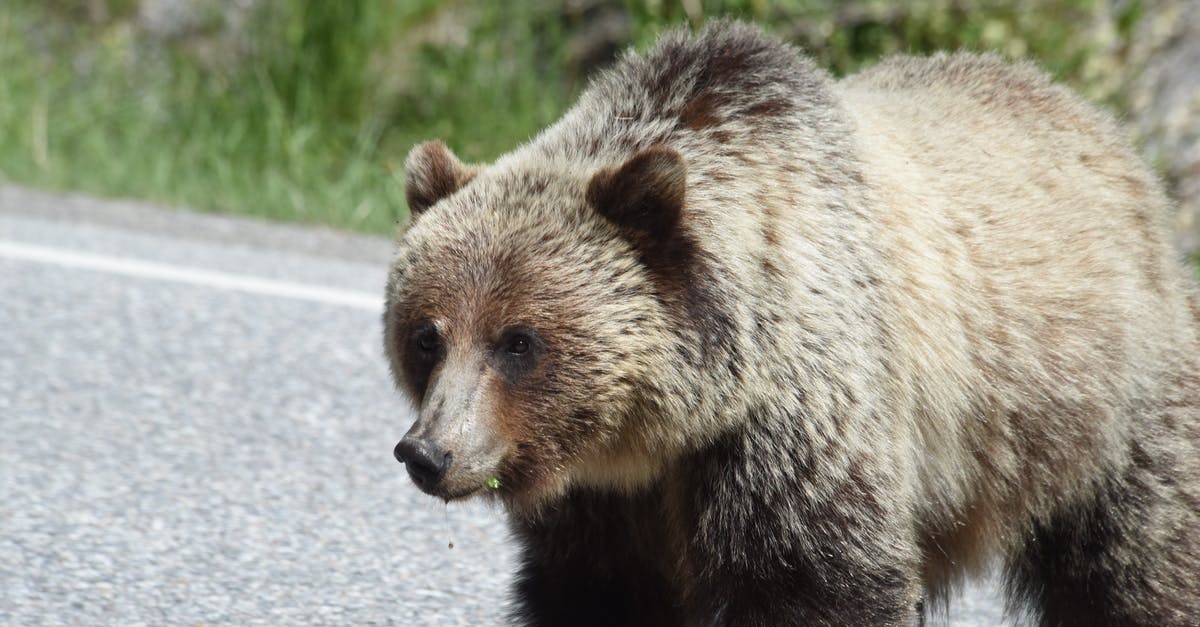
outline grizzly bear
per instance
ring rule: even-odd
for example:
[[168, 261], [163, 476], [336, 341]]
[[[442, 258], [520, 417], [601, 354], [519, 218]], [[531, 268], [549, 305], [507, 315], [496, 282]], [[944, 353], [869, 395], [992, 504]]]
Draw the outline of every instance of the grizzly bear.
[[385, 346], [395, 378], [419, 416], [395, 450], [419, 489], [448, 501], [482, 495], [503, 502], [522, 552], [512, 619], [533, 625], [899, 625], [919, 622], [967, 577], [1002, 566], [1011, 614], [1049, 625], [1196, 625], [1200, 620], [1200, 300], [1189, 272], [1167, 244], [1167, 198], [1111, 119], [1031, 67], [973, 53], [895, 58], [836, 82], [795, 49], [747, 25], [718, 21], [697, 34], [669, 32], [645, 55], [630, 54], [597, 78], [559, 122], [491, 165], [464, 165], [439, 141], [415, 146], [407, 161], [407, 198], [413, 218], [400, 237], [386, 292]]

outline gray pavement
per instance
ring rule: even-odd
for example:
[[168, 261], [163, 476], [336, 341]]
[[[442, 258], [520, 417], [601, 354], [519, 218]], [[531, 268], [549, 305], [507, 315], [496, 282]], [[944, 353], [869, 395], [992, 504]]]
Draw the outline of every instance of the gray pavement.
[[[500, 512], [476, 504], [447, 506], [416, 491], [391, 455], [392, 447], [411, 421], [411, 411], [393, 390], [381, 352], [378, 308], [370, 303], [381, 294], [390, 244], [382, 239], [0, 186], [0, 625], [285, 624], [489, 625], [501, 623], [514, 555]], [[990, 587], [970, 588], [936, 624], [1000, 625], [998, 604]], [[325, 300], [307, 297], [296, 285], [333, 290]], [[293, 297], [268, 289], [273, 283], [290, 288]]]

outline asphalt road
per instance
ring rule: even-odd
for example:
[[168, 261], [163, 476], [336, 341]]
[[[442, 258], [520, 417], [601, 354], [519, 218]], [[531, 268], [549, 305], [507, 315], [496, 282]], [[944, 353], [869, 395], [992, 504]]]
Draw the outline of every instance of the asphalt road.
[[[0, 186], [0, 625], [323, 624], [484, 625], [501, 623], [514, 555], [500, 512], [477, 505], [446, 506], [417, 492], [392, 457], [392, 448], [411, 421], [411, 411], [392, 389], [380, 346], [379, 307], [390, 244], [383, 240]], [[1001, 625], [994, 593], [974, 586], [936, 624]]]

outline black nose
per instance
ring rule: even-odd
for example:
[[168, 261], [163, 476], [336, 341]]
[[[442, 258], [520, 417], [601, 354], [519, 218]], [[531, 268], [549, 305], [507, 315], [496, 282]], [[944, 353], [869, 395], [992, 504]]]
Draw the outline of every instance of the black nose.
[[442, 450], [439, 446], [427, 440], [414, 438], [404, 438], [396, 446], [394, 452], [396, 458], [405, 465], [410, 476], [417, 486], [425, 490], [431, 489], [444, 477], [451, 461], [451, 454]]

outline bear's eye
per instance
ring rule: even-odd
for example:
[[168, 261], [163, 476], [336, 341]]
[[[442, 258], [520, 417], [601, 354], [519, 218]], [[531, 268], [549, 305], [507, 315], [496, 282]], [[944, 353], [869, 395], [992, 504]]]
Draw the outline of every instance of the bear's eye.
[[498, 372], [511, 384], [517, 384], [529, 374], [537, 370], [546, 352], [546, 345], [535, 329], [521, 326], [504, 330], [496, 340], [490, 361], [492, 367]]
[[431, 320], [422, 320], [411, 327], [400, 348], [402, 352], [402, 370], [418, 400], [423, 399], [425, 391], [434, 370], [445, 355], [445, 348], [437, 328]]
[[522, 333], [518, 333], [509, 338], [506, 350], [509, 353], [515, 355], [522, 355], [528, 353], [530, 346], [530, 338], [526, 335]]
[[413, 334], [413, 344], [421, 353], [430, 354], [434, 353], [438, 350], [440, 342], [436, 328], [431, 324], [426, 323], [417, 327]]

